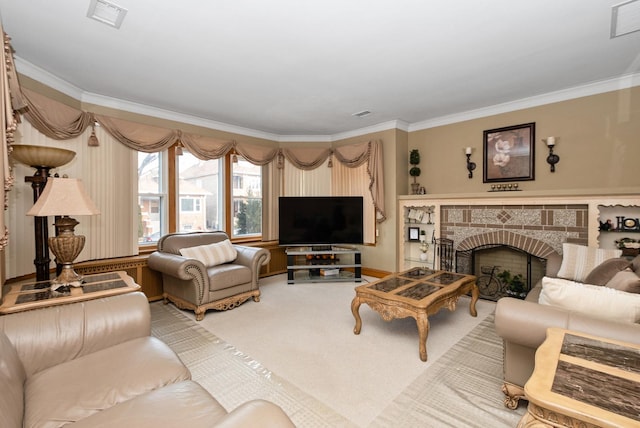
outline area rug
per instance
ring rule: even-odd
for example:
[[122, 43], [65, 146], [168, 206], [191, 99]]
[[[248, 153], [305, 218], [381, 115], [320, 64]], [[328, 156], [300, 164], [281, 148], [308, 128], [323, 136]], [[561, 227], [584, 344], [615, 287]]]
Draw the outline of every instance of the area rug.
[[[209, 312], [202, 323], [195, 323], [190, 313], [175, 309], [172, 305], [152, 304], [154, 334], [169, 344], [190, 368], [194, 378], [212, 393], [228, 410], [252, 398], [263, 398], [278, 403], [299, 427], [344, 426], [515, 426], [522, 412], [508, 410], [503, 407], [500, 389], [502, 346], [493, 329], [491, 314], [493, 306], [479, 305], [480, 318], [472, 318], [468, 313], [468, 300], [461, 299], [457, 311], [433, 317], [428, 345], [429, 361], [425, 364], [418, 359], [416, 323], [410, 319], [384, 323], [376, 313], [361, 308], [363, 330], [360, 336], [352, 335], [353, 319], [348, 304], [353, 295], [353, 283], [328, 289], [329, 284], [279, 287], [261, 286], [263, 295], [260, 303], [250, 302], [236, 309], [222, 313]], [[269, 305], [278, 308], [270, 317], [288, 318], [295, 324], [279, 332], [265, 332], [260, 326], [269, 324], [264, 313]], [[270, 343], [280, 354], [280, 362], [273, 362], [273, 356], [259, 346], [249, 346], [255, 342]], [[289, 303], [278, 292], [298, 295], [307, 305]], [[223, 335], [234, 336], [230, 323], [236, 323], [243, 336], [230, 340]], [[348, 298], [347, 307], [332, 314], [330, 305], [344, 306], [343, 298]], [[298, 369], [308, 367], [308, 380], [301, 380]], [[473, 321], [468, 331], [447, 324], [464, 324]], [[352, 395], [351, 400], [332, 400], [332, 392], [337, 398]], [[337, 355], [343, 363], [337, 365], [331, 357]], [[476, 417], [479, 410], [487, 415], [483, 420]], [[344, 366], [348, 366], [354, 375], [345, 375]], [[393, 365], [386, 360], [385, 354], [392, 355]], [[243, 323], [234, 318], [242, 314]], [[397, 376], [403, 378], [400, 383], [394, 381]], [[325, 381], [317, 381], [324, 373]], [[277, 369], [264, 360], [271, 360]]]

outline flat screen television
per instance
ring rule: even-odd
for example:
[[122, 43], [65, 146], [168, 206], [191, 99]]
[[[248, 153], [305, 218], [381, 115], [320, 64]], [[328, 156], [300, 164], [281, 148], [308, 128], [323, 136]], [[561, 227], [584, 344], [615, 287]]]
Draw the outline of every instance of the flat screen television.
[[311, 197], [279, 197], [279, 239], [280, 245], [297, 246], [329, 245], [334, 244], [363, 244], [363, 197], [352, 196], [324, 197], [309, 196]]

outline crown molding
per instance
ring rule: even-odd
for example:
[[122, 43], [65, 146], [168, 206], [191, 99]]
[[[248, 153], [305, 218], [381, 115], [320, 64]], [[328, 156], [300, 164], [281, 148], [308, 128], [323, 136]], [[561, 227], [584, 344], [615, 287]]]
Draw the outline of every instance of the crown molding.
[[280, 135], [210, 120], [194, 116], [88, 92], [68, 82], [53, 75], [47, 71], [15, 56], [16, 67], [19, 72], [41, 83], [83, 102], [163, 119], [180, 122], [217, 130], [280, 142], [331, 142], [378, 132], [396, 129], [411, 132], [504, 113], [607, 92], [640, 86], [640, 73], [629, 74], [607, 80], [600, 81], [514, 101], [412, 123], [399, 120], [394, 120], [354, 130], [328, 135]]
[[410, 124], [409, 127], [409, 132], [421, 130], [460, 122], [539, 106], [568, 100], [592, 95], [640, 86], [640, 73], [629, 74], [607, 80], [595, 82], [523, 99], [482, 108], [440, 117]]

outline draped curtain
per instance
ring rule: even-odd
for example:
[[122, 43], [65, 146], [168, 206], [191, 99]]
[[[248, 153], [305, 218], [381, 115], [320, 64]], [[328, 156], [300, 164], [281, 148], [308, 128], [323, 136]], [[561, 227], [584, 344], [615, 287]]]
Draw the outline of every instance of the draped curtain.
[[[0, 69], [0, 130], [2, 141], [0, 145], [0, 175], [3, 181], [2, 191], [1, 192], [3, 207], [0, 211], [0, 262], [4, 267], [7, 247], [10, 240], [9, 228], [5, 212], [9, 206], [8, 197], [14, 183], [14, 177], [9, 162], [10, 147], [13, 141], [18, 122], [17, 112], [22, 111], [26, 108], [26, 102], [22, 97], [13, 58], [13, 53], [10, 43], [10, 39], [3, 29], [0, 22], [0, 32], [3, 38], [0, 59], [2, 65]], [[6, 278], [6, 271], [3, 267], [0, 271], [0, 298], [2, 295], [2, 287]]]

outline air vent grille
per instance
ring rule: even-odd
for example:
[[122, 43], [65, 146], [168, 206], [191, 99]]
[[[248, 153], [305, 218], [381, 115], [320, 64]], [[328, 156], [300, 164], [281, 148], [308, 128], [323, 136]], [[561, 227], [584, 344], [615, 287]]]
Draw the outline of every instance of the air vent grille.
[[355, 113], [351, 114], [356, 117], [363, 117], [367, 116], [371, 114], [371, 112], [367, 110], [366, 110]]
[[119, 29], [126, 14], [127, 10], [113, 3], [103, 0], [91, 0], [87, 15], [88, 17]]
[[640, 31], [640, 0], [629, 0], [612, 7], [611, 24], [611, 39], [616, 37], [635, 32]]

